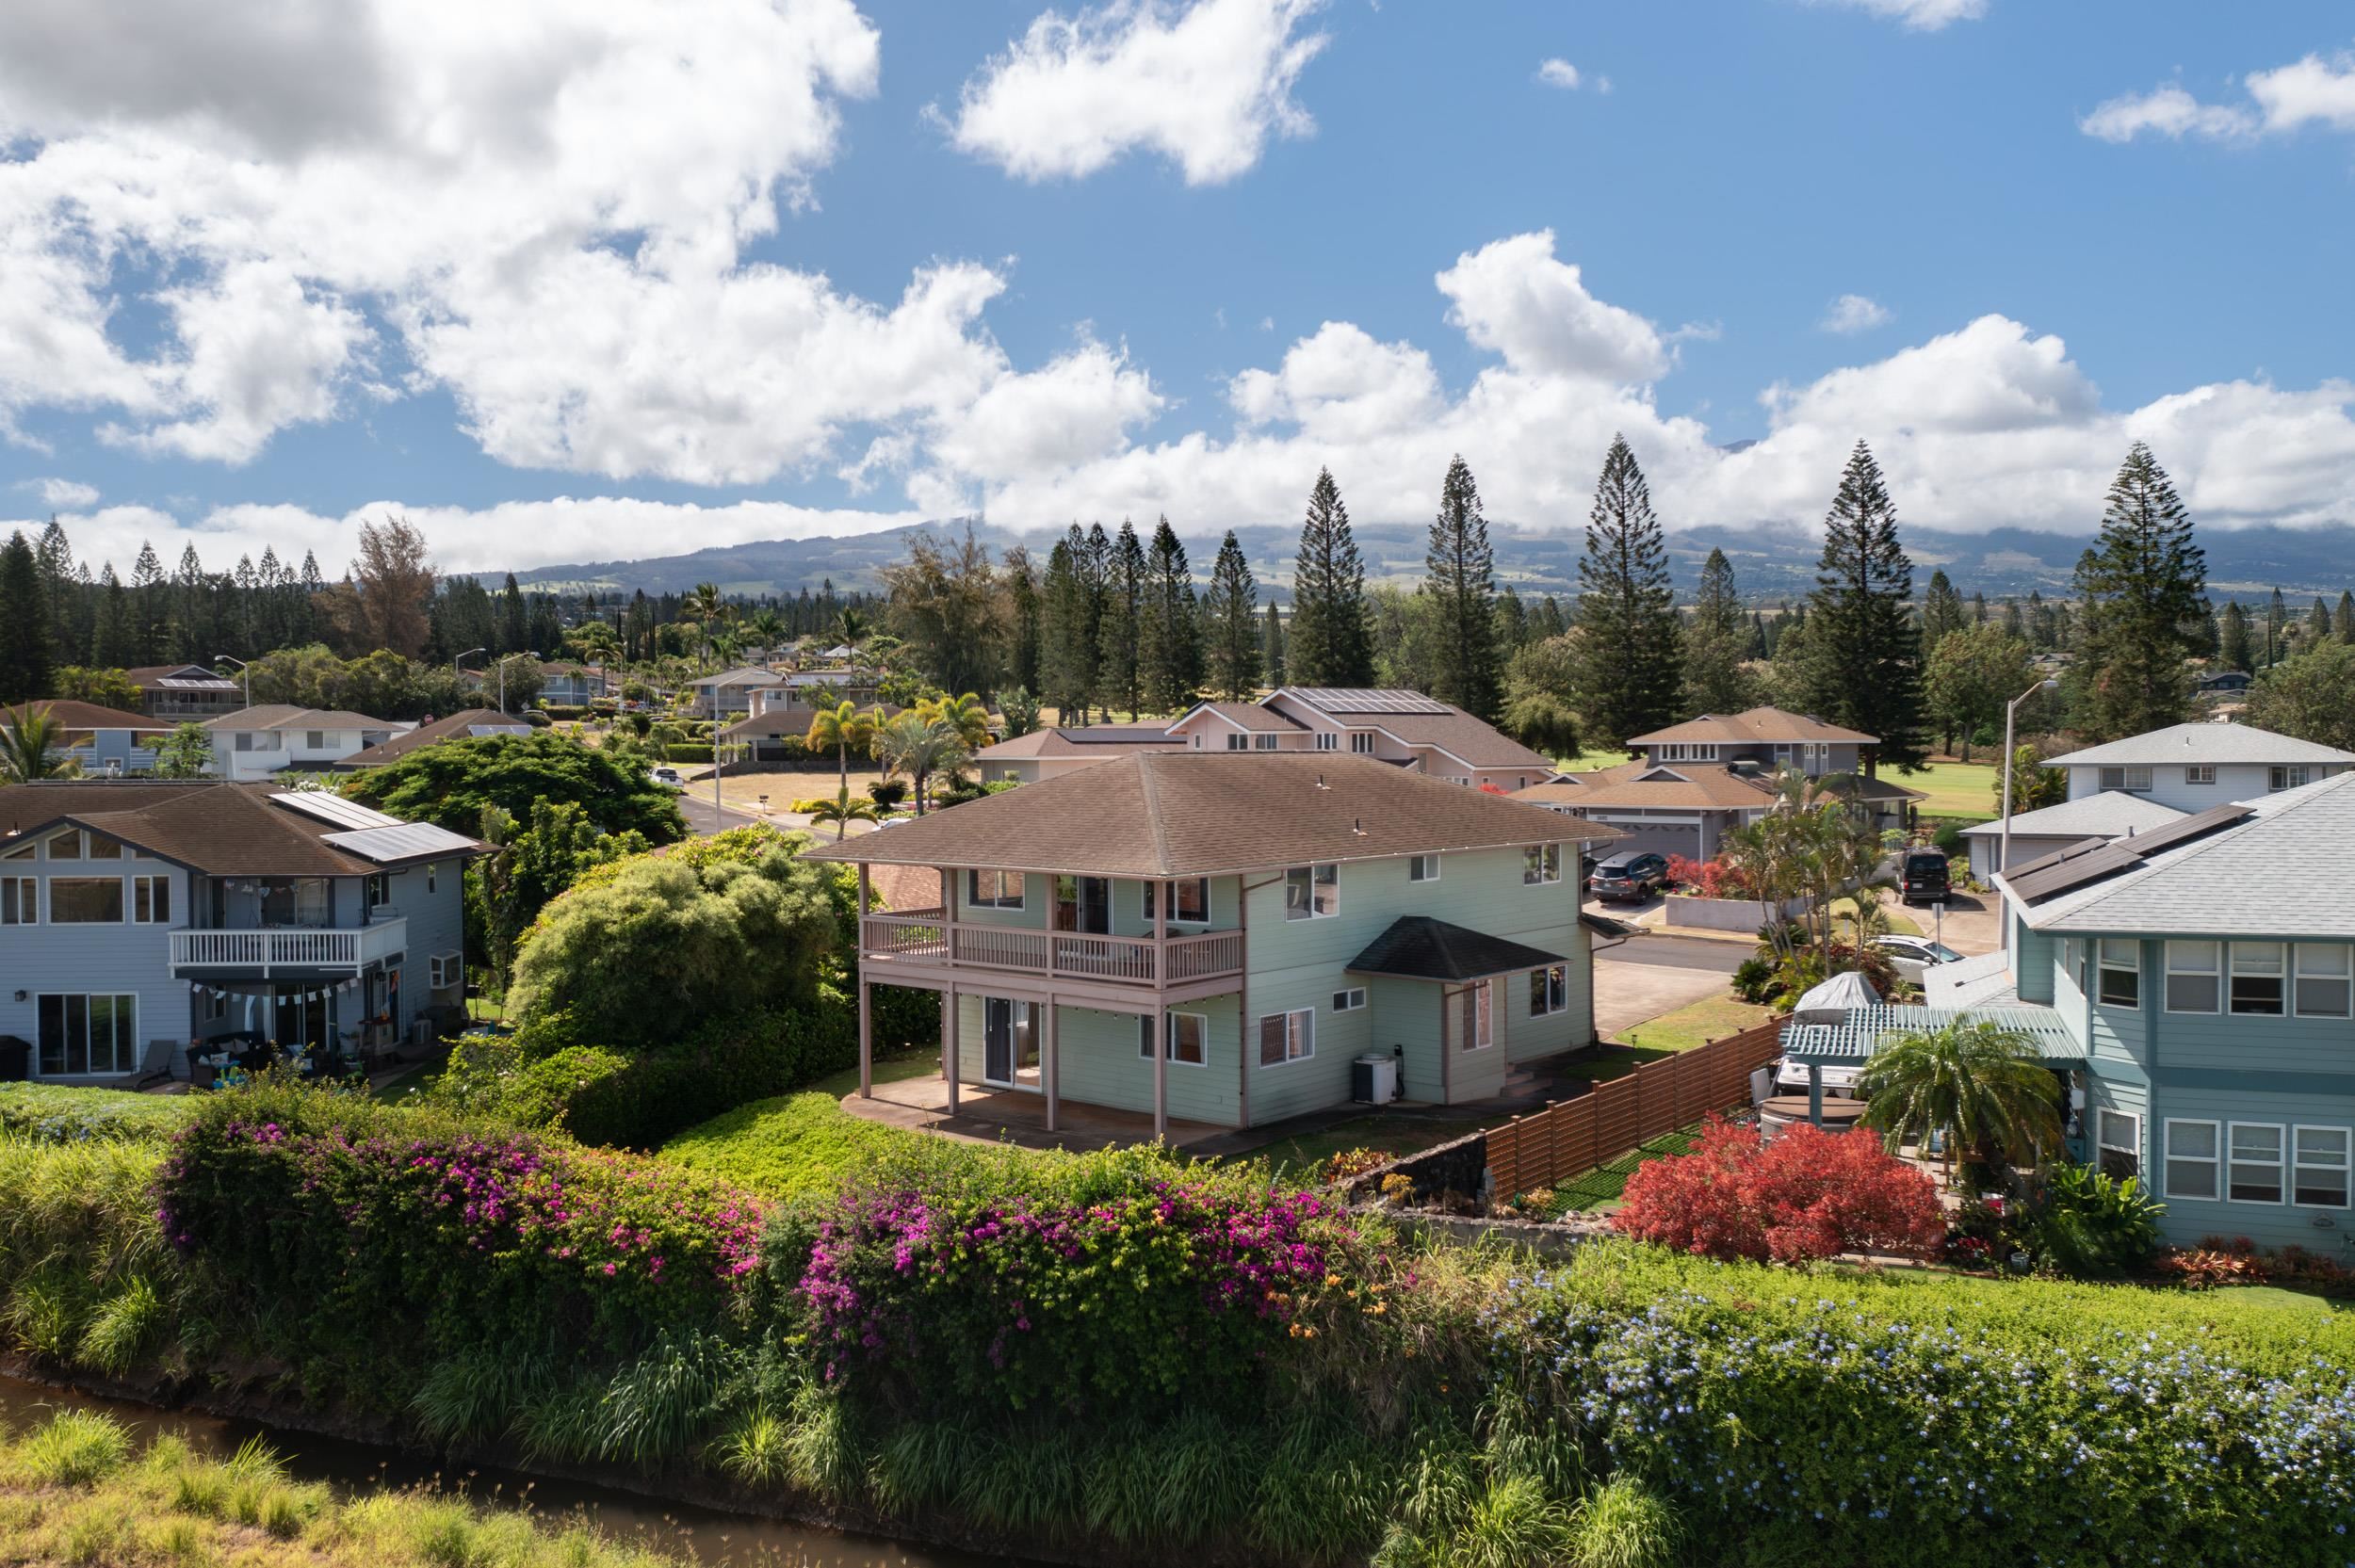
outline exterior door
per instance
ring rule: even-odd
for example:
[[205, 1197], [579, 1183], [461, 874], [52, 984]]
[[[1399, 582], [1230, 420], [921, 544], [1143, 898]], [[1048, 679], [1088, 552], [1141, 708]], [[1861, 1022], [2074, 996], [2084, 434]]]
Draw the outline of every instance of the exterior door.
[[1110, 881], [1104, 878], [1063, 876], [1056, 879], [1055, 929], [1088, 934], [1110, 934], [1111, 913]]
[[1007, 1088], [1037, 1089], [1041, 1087], [1035, 1011], [1031, 1002], [986, 996], [983, 1000], [984, 1021], [984, 1056], [983, 1076], [985, 1084]]

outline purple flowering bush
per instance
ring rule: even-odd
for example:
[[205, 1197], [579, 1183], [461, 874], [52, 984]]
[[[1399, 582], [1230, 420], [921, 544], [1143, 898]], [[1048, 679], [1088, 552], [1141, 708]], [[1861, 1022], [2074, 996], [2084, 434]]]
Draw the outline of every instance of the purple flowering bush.
[[1098, 1178], [1009, 1192], [981, 1182], [917, 1188], [886, 1181], [852, 1190], [797, 1238], [808, 1250], [797, 1286], [822, 1377], [902, 1407], [1046, 1407], [1075, 1412], [1159, 1405], [1264, 1383], [1270, 1358], [1313, 1329], [1315, 1304], [1340, 1281], [1355, 1238], [1323, 1198], [1161, 1163], [1135, 1160], [1096, 1167]]
[[632, 1356], [665, 1332], [724, 1327], [755, 1272], [762, 1212], [755, 1202], [720, 1184], [663, 1163], [313, 1089], [269, 1085], [208, 1100], [172, 1147], [155, 1179], [156, 1217], [171, 1248], [258, 1316], [280, 1352], [342, 1366], [377, 1363], [386, 1372], [491, 1345], [601, 1362]]

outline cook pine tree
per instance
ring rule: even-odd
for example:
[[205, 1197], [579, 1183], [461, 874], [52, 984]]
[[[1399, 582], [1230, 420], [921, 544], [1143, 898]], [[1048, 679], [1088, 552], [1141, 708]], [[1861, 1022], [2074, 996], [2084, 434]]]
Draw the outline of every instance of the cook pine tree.
[[[2110, 488], [2102, 526], [2093, 545], [2080, 560], [2077, 586], [2085, 609], [2076, 705], [2078, 724], [2096, 741], [2140, 734], [2183, 721], [2188, 716], [2193, 681], [2187, 659], [2198, 651], [2205, 583], [2204, 554], [2193, 541], [2192, 523], [2167, 475], [2146, 445], [2135, 442]], [[2282, 598], [2277, 590], [2268, 608], [2268, 631], [2277, 648]]]
[[1258, 621], [1256, 582], [1234, 530], [1228, 529], [1215, 557], [1205, 603], [1205, 627], [1209, 639], [1208, 661], [1210, 687], [1213, 694], [1227, 701], [1243, 702], [1255, 697], [1262, 668], [1262, 629]]
[[1585, 549], [1578, 569], [1581, 590], [1577, 608], [1576, 702], [1587, 743], [1617, 750], [1630, 738], [1667, 725], [1677, 719], [1682, 681], [1680, 634], [1663, 533], [1651, 505], [1647, 481], [1628, 442], [1616, 435], [1604, 459], [1584, 536]]
[[1351, 531], [1347, 511], [1330, 470], [1323, 469], [1313, 486], [1303, 525], [1294, 576], [1293, 607], [1286, 632], [1286, 666], [1290, 681], [1303, 687], [1363, 687], [1374, 682], [1374, 654], [1362, 560]]
[[1131, 523], [1125, 518], [1105, 562], [1099, 627], [1098, 702], [1104, 709], [1122, 708], [1133, 722], [1142, 710], [1141, 627], [1148, 567], [1144, 549]]
[[1153, 710], [1172, 715], [1193, 705], [1203, 676], [1202, 628], [1187, 555], [1172, 525], [1163, 515], [1154, 530], [1140, 593], [1141, 614], [1138, 648], [1139, 685]]
[[1750, 706], [1752, 681], [1743, 665], [1749, 658], [1757, 634], [1752, 618], [1744, 611], [1734, 570], [1722, 549], [1713, 548], [1700, 573], [1692, 620], [1684, 631], [1682, 707], [1686, 714], [1731, 714]]
[[1867, 444], [1859, 441], [1844, 469], [1829, 512], [1815, 588], [1809, 600], [1805, 688], [1811, 713], [1831, 723], [1876, 736], [1877, 746], [1866, 751], [1867, 776], [1876, 776], [1879, 765], [1916, 766], [1923, 760], [1922, 664], [1919, 634], [1910, 612], [1911, 565], [1898, 540], [1896, 509]]
[[1431, 695], [1486, 721], [1495, 722], [1502, 705], [1502, 662], [1496, 638], [1493, 555], [1474, 477], [1460, 454], [1454, 457], [1442, 481], [1440, 504], [1429, 531], [1424, 590], [1432, 611], [1435, 653]]

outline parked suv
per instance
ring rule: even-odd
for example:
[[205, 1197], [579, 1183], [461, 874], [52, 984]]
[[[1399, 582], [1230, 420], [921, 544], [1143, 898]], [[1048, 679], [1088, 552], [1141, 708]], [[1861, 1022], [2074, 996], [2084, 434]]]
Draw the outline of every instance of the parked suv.
[[1643, 902], [1660, 890], [1665, 883], [1668, 868], [1664, 857], [1655, 853], [1631, 850], [1614, 854], [1597, 863], [1589, 882], [1594, 897], [1606, 901]]
[[1907, 903], [1943, 900], [1949, 896], [1950, 873], [1948, 856], [1935, 849], [1911, 849], [1903, 853], [1900, 869], [1900, 889], [1902, 900]]
[[1918, 985], [1923, 983], [1924, 972], [1929, 967], [1960, 960], [1964, 955], [1929, 938], [1897, 934], [1888, 934], [1874, 938], [1872, 946], [1891, 960], [1892, 967], [1899, 978]]

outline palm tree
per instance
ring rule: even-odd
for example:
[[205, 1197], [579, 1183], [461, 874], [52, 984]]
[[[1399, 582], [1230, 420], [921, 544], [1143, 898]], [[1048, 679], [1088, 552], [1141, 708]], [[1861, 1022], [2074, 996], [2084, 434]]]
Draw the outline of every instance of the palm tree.
[[836, 613], [835, 628], [840, 643], [850, 648], [854, 655], [871, 632], [868, 619], [859, 609], [845, 606]]
[[742, 626], [744, 633], [764, 650], [773, 652], [787, 639], [787, 631], [783, 619], [774, 608], [764, 606], [754, 610], [743, 618]]
[[45, 711], [36, 711], [26, 703], [0, 724], [0, 773], [14, 782], [24, 783], [59, 776], [65, 771], [62, 760], [54, 754], [61, 748], [64, 733], [62, 725]]
[[817, 712], [805, 738], [811, 750], [836, 749], [840, 759], [839, 784], [847, 793], [847, 763], [849, 751], [854, 747], [865, 749], [873, 743], [876, 732], [876, 717], [859, 712], [853, 703], [844, 699], [836, 709]]
[[987, 705], [976, 694], [968, 692], [954, 698], [942, 697], [918, 704], [918, 711], [929, 718], [936, 718], [950, 725], [967, 751], [977, 751], [989, 744], [992, 732]]
[[717, 584], [706, 582], [697, 585], [682, 599], [680, 618], [697, 624], [702, 641], [708, 652], [716, 625], [729, 616], [731, 608]]
[[907, 773], [913, 784], [917, 816], [925, 815], [925, 784], [934, 772], [959, 765], [965, 758], [966, 749], [955, 728], [948, 720], [911, 710], [889, 718], [877, 732], [873, 746], [887, 777]]
[[819, 802], [810, 814], [813, 824], [832, 822], [837, 826], [837, 843], [846, 835], [848, 822], [852, 820], [876, 821], [880, 813], [871, 800], [864, 798], [853, 800], [845, 784], [835, 800]]
[[1909, 1140], [1918, 1145], [1936, 1130], [1947, 1133], [1943, 1165], [1951, 1182], [1957, 1147], [1967, 1147], [1977, 1164], [2035, 1161], [2062, 1143], [2058, 1077], [2042, 1064], [2038, 1047], [2026, 1034], [1989, 1020], [1958, 1019], [1930, 1029], [1894, 1033], [1882, 1040], [1860, 1074], [1857, 1090], [1868, 1100], [1862, 1121], [1881, 1132], [1892, 1147]]

